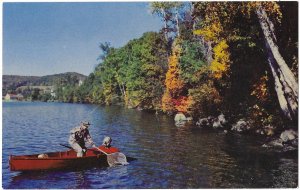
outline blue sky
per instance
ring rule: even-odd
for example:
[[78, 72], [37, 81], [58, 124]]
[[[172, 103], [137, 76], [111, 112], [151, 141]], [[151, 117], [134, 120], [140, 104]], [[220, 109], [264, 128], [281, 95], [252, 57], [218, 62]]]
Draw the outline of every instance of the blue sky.
[[100, 53], [98, 46], [100, 42], [110, 42], [112, 46], [117, 47], [125, 45], [129, 40], [140, 37], [144, 32], [151, 31], [159, 31], [162, 24], [159, 18], [149, 13], [148, 8], [148, 3], [140, 3], [134, 2], [128, 3], [122, 2], [116, 3], [95, 2], [93, 3], [3, 3], [3, 61], [2, 74], [9, 74], [39, 76], [68, 72], [76, 72], [87, 75], [91, 73], [97, 63], [97, 58]]

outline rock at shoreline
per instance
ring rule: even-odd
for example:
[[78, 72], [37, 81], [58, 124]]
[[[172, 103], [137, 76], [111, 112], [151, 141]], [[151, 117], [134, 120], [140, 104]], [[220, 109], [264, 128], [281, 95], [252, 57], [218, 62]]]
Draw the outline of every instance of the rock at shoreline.
[[180, 112], [176, 114], [174, 118], [175, 124], [177, 127], [181, 127], [184, 126], [187, 121], [187, 119], [185, 115], [182, 113]]
[[220, 114], [218, 117], [218, 118], [215, 119], [213, 123], [213, 128], [223, 128], [224, 126], [227, 122], [225, 118], [224, 114]]
[[277, 147], [282, 148], [283, 152], [293, 151], [298, 149], [298, 137], [297, 132], [293, 131], [295, 130], [289, 129], [291, 130], [286, 130], [281, 133], [280, 137], [277, 137], [277, 139], [271, 141], [263, 145], [263, 147]]
[[197, 121], [199, 122], [196, 122], [196, 125], [200, 127], [208, 127], [219, 128], [223, 128], [227, 122], [225, 118], [224, 114], [220, 114], [217, 118], [215, 118], [211, 116], [210, 116], [206, 118], [202, 118]]
[[242, 119], [240, 119], [237, 123], [232, 126], [231, 130], [239, 132], [242, 132], [250, 129], [250, 127], [249, 123], [245, 121]]
[[202, 119], [198, 119], [200, 120], [196, 122], [196, 125], [200, 127], [204, 127], [209, 126], [209, 120], [206, 118], [200, 118]]
[[222, 125], [225, 125], [227, 122], [225, 118], [225, 115], [224, 114], [220, 114], [218, 117], [218, 119]]
[[298, 136], [296, 132], [294, 130], [290, 129], [291, 130], [285, 130], [285, 131], [281, 133], [280, 138], [283, 142], [291, 141], [292, 140], [296, 139], [297, 135]]
[[174, 118], [174, 121], [177, 122], [186, 121], [187, 120], [186, 116], [182, 113], [177, 113]]

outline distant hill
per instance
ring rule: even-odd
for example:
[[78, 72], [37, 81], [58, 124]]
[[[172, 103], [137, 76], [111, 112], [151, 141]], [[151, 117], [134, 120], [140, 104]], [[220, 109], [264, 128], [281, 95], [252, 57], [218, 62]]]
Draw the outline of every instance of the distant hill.
[[14, 90], [21, 86], [52, 86], [58, 81], [60, 81], [64, 83], [67, 83], [73, 79], [84, 81], [87, 77], [87, 76], [74, 72], [67, 72], [65, 73], [42, 76], [29, 76], [9, 75], [3, 75], [2, 80], [3, 81], [2, 88], [3, 95], [5, 95], [8, 89], [9, 90]]

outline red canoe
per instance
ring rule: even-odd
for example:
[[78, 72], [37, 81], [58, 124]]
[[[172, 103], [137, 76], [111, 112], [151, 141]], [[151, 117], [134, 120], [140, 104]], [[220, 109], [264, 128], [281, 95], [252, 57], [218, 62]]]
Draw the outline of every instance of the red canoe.
[[[30, 155], [16, 156], [10, 155], [9, 160], [10, 171], [18, 171], [41, 170], [47, 170], [70, 169], [74, 169], [92, 166], [107, 165], [106, 155], [100, 152], [96, 149], [92, 148], [87, 151], [85, 156], [78, 158], [75, 151], [71, 150], [62, 152], [53, 152], [41, 154]], [[120, 151], [114, 147], [106, 148], [103, 146], [98, 147], [108, 154], [116, 152]]]

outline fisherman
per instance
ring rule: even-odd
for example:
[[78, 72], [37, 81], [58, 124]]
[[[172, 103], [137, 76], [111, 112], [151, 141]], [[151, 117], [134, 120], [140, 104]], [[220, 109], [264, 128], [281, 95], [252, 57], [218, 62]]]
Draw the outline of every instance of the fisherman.
[[85, 145], [87, 143], [92, 146], [92, 147], [97, 148], [90, 135], [88, 129], [91, 124], [88, 122], [84, 122], [81, 122], [80, 126], [73, 128], [70, 132], [69, 143], [73, 149], [77, 152], [77, 157], [81, 157], [86, 153], [87, 149]]

